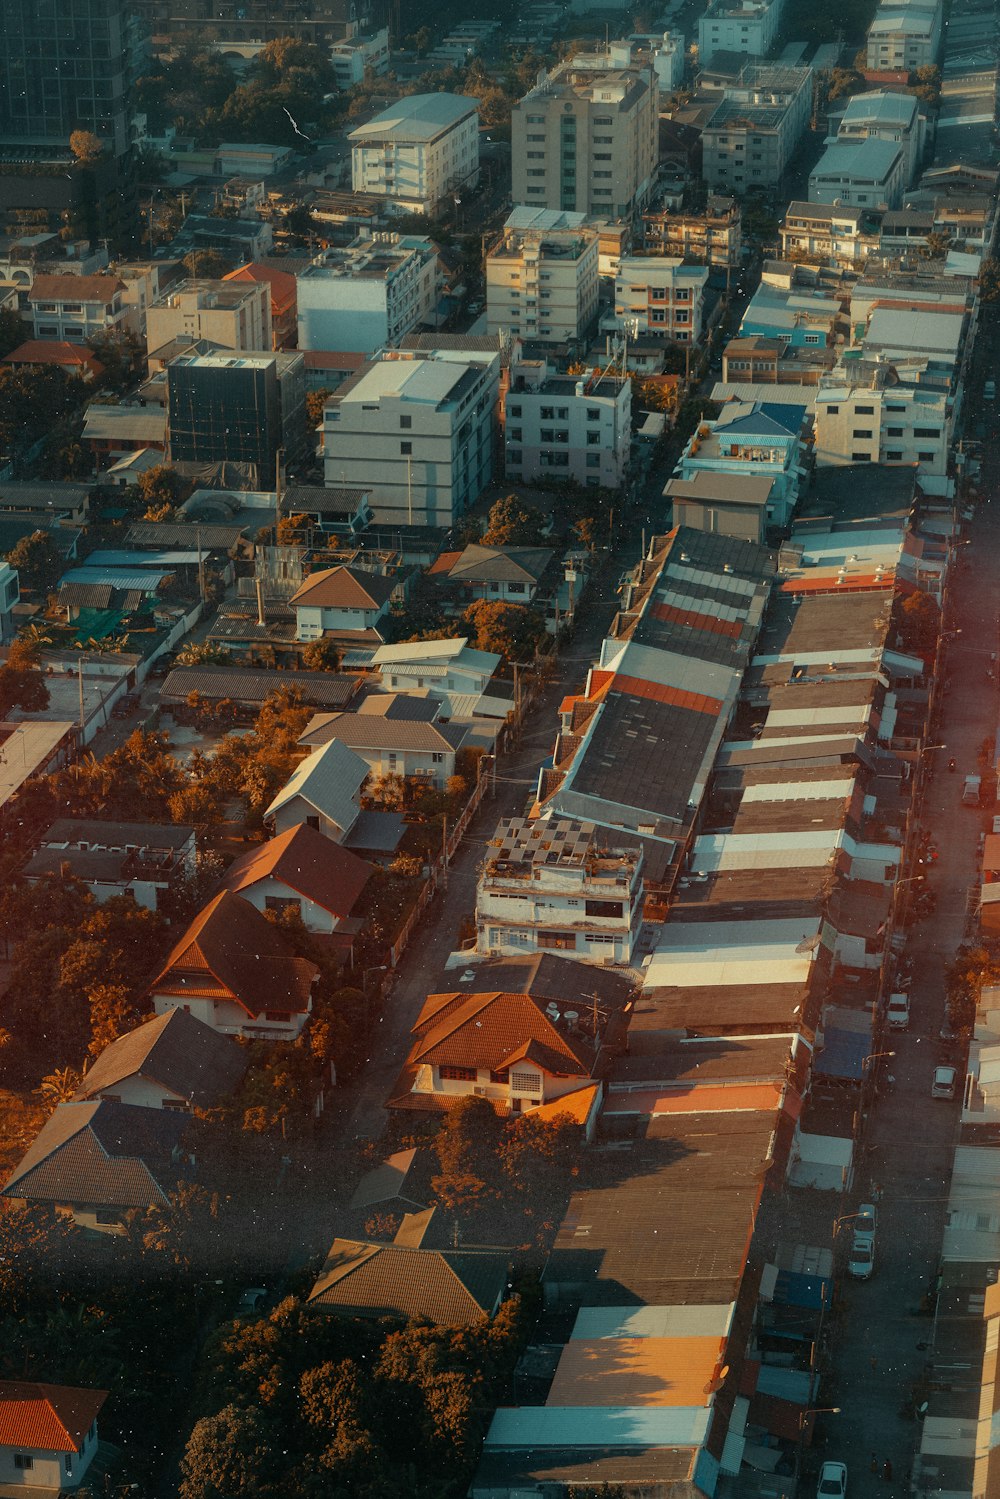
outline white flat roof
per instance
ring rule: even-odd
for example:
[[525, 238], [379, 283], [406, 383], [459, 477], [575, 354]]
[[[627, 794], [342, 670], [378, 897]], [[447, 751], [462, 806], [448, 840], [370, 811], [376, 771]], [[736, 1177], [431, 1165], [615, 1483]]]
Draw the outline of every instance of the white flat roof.
[[400, 140], [428, 141], [467, 116], [478, 112], [478, 101], [471, 97], [448, 93], [433, 93], [404, 97], [369, 121], [350, 132], [349, 140], [362, 145], [368, 140], [382, 140], [389, 138]]

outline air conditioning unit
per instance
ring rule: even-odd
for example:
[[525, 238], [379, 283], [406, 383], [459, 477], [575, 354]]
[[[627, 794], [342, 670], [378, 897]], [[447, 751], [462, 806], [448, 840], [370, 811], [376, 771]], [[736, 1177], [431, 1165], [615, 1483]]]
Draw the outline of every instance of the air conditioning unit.
[[483, 1097], [487, 1097], [487, 1090], [485, 1086], [476, 1086], [474, 1089], [474, 1096]]

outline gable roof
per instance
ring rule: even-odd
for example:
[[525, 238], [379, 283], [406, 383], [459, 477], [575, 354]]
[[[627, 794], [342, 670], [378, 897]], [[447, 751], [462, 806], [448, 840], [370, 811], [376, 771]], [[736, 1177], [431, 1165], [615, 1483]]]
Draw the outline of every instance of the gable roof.
[[289, 601], [292, 606], [372, 610], [380, 608], [390, 599], [396, 585], [395, 580], [373, 573], [363, 572], [342, 565], [312, 574], [305, 579]]
[[221, 277], [225, 281], [268, 283], [273, 303], [291, 305], [296, 302], [297, 288], [296, 277], [271, 265], [251, 261]]
[[522, 547], [470, 544], [460, 553], [448, 572], [451, 581], [516, 582], [537, 583], [556, 554], [554, 549], [545, 547]]
[[163, 683], [160, 694], [161, 701], [184, 701], [192, 691], [212, 700], [227, 698], [239, 703], [262, 704], [269, 695], [285, 687], [298, 689], [305, 702], [331, 708], [341, 708], [348, 704], [360, 685], [358, 677], [340, 672], [314, 672], [255, 670], [242, 666], [214, 665], [174, 666]]
[[2, 1380], [0, 1384], [0, 1446], [73, 1453], [80, 1451], [87, 1433], [108, 1397], [108, 1391], [22, 1381]]
[[317, 745], [336, 740], [361, 752], [368, 751], [396, 750], [420, 753], [438, 753], [453, 754], [461, 747], [469, 731], [460, 725], [440, 724], [424, 720], [368, 713], [344, 712], [314, 715], [297, 742], [303, 745]]
[[31, 339], [23, 342], [3, 358], [3, 363], [16, 364], [39, 364], [90, 368], [96, 373], [103, 371], [104, 367], [89, 348], [68, 341], [36, 340]]
[[502, 1297], [508, 1278], [506, 1255], [490, 1252], [439, 1252], [337, 1238], [332, 1245], [320, 1274], [307, 1299], [308, 1306], [353, 1316], [423, 1318], [442, 1325], [461, 1326], [472, 1325], [491, 1315]]
[[115, 275], [103, 275], [51, 274], [36, 276], [28, 293], [28, 301], [33, 304], [49, 301], [69, 301], [83, 303], [99, 303], [109, 306], [117, 293], [125, 290], [125, 284]]
[[420, 1153], [415, 1146], [388, 1156], [377, 1166], [363, 1176], [356, 1187], [349, 1206], [352, 1211], [365, 1209], [395, 1200], [406, 1201], [422, 1209], [424, 1204], [414, 1197], [408, 1195], [409, 1179]]
[[525, 1057], [551, 1073], [590, 1076], [595, 1051], [588, 1037], [559, 1030], [543, 1009], [540, 1000], [525, 994], [496, 992], [472, 994], [450, 993], [429, 995], [413, 1029], [416, 1039], [409, 1062], [499, 1070]]
[[12, 1198], [124, 1208], [146, 1208], [155, 1203], [165, 1203], [172, 1176], [180, 1174], [170, 1159], [190, 1122], [185, 1114], [100, 1100], [66, 1102], [58, 1105], [6, 1182], [2, 1195]]
[[234, 1000], [253, 1018], [265, 1010], [301, 1013], [309, 1008], [311, 988], [318, 971], [314, 964], [293, 954], [288, 938], [242, 897], [224, 889], [198, 914], [173, 949], [148, 992]]
[[370, 864], [304, 823], [295, 826], [258, 847], [252, 848], [237, 859], [223, 875], [219, 888], [236, 893], [246, 890], [263, 879], [274, 879], [337, 917], [348, 917], [374, 870]]
[[724, 407], [714, 425], [716, 432], [727, 435], [742, 432], [754, 435], [797, 436], [805, 418], [805, 408], [799, 405], [760, 401], [751, 403], [734, 402]]
[[629, 974], [553, 953], [544, 951], [523, 955], [508, 955], [470, 960], [467, 968], [451, 970], [447, 978], [464, 994], [502, 991], [532, 995], [547, 1002], [554, 1001], [566, 1007], [580, 1006], [581, 995], [592, 1001], [595, 996], [604, 1010], [622, 1011], [636, 992], [636, 980]]
[[183, 1009], [173, 1008], [163, 1016], [153, 1018], [106, 1046], [84, 1077], [73, 1101], [88, 1100], [130, 1078], [138, 1075], [184, 1098], [197, 1107], [210, 1107], [239, 1084], [248, 1065], [238, 1045]]
[[397, 721], [402, 720], [432, 723], [440, 714], [441, 704], [436, 699], [411, 693], [372, 690], [357, 706], [356, 712], [367, 715], [374, 715]]
[[369, 773], [369, 767], [363, 759], [339, 740], [332, 740], [313, 751], [297, 768], [284, 787], [278, 792], [265, 813], [265, 818], [273, 816], [298, 796], [346, 833], [357, 819], [359, 808], [354, 798]]

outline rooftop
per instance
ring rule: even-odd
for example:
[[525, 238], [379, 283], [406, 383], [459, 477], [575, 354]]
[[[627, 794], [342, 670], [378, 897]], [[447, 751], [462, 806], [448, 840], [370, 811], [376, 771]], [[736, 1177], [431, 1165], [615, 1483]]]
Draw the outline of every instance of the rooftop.
[[811, 173], [813, 180], [828, 177], [878, 183], [886, 179], [902, 155], [902, 146], [892, 141], [884, 141], [872, 135], [858, 141], [846, 139], [836, 141], [828, 146]]
[[478, 101], [474, 98], [444, 92], [406, 96], [378, 114], [373, 119], [351, 131], [349, 137], [352, 143], [363, 145], [370, 141], [375, 144], [388, 139], [399, 141], [430, 141], [468, 116], [478, 112]]
[[107, 1398], [107, 1391], [23, 1381], [0, 1380], [0, 1446], [40, 1450], [52, 1452], [78, 1453]]
[[154, 1086], [169, 1090], [200, 1110], [210, 1108], [238, 1085], [246, 1070], [246, 1058], [236, 1042], [180, 1008], [172, 1008], [163, 1016], [152, 1018], [107, 1045], [84, 1076], [73, 1101], [87, 1101], [133, 1077], [141, 1077]]

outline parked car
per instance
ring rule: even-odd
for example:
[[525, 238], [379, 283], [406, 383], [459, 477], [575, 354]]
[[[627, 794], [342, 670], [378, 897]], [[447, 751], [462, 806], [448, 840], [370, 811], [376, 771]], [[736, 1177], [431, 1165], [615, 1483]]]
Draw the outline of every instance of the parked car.
[[817, 1499], [843, 1499], [846, 1494], [847, 1480], [847, 1468], [843, 1463], [835, 1462], [825, 1462], [820, 1471], [817, 1492]]
[[949, 1100], [954, 1099], [957, 1074], [955, 1066], [940, 1066], [934, 1071], [931, 1094], [932, 1098]]
[[909, 996], [901, 991], [890, 995], [887, 1010], [887, 1024], [890, 1029], [899, 1030], [906, 1030], [909, 1023], [910, 1013]]
[[875, 1236], [877, 1221], [877, 1209], [874, 1203], [861, 1203], [857, 1209], [854, 1220], [854, 1237], [865, 1236], [871, 1238]]
[[852, 1278], [863, 1280], [870, 1279], [874, 1271], [875, 1255], [875, 1243], [873, 1235], [856, 1234], [852, 1243], [850, 1254], [848, 1260], [848, 1273]]
[[984, 400], [991, 401], [996, 399], [996, 383], [994, 379], [987, 379], [984, 384], [983, 393]]

